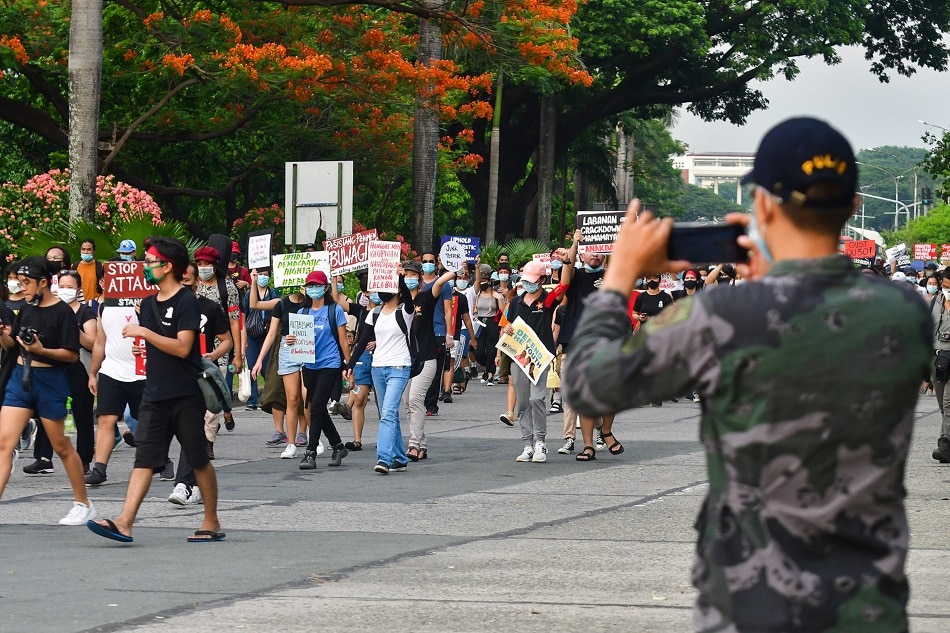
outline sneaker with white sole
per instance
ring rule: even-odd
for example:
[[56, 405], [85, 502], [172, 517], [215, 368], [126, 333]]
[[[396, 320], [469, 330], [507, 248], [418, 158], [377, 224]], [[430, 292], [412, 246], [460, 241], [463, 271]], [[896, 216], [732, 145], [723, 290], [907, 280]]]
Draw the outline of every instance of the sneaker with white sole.
[[15, 448], [13, 452], [10, 475], [12, 476], [15, 470], [16, 466], [20, 453], [19, 449]]
[[276, 432], [264, 443], [268, 446], [278, 446], [288, 441], [288, 437], [282, 432]]
[[537, 441], [534, 448], [534, 453], [531, 459], [532, 462], [537, 463], [541, 463], [546, 461], [547, 454], [547, 450], [546, 445], [543, 441]]
[[168, 498], [169, 502], [176, 505], [183, 506], [188, 503], [189, 492], [187, 484], [183, 483], [177, 483]]
[[316, 454], [318, 457], [323, 455], [325, 453], [326, 449], [327, 448], [323, 445], [322, 440], [318, 442], [316, 449]]
[[63, 518], [59, 520], [59, 525], [72, 526], [81, 526], [96, 518], [96, 510], [90, 501], [88, 506], [80, 502], [76, 501], [73, 505], [68, 514]]
[[553, 401], [549, 409], [549, 413], [558, 413], [563, 412], [563, 407], [561, 401]]
[[522, 453], [516, 458], [516, 462], [531, 462], [534, 455], [531, 444], [524, 447], [524, 448]]
[[308, 444], [308, 440], [305, 434], [301, 433], [297, 433], [295, 440], [295, 445], [298, 447], [306, 447]]
[[500, 415], [499, 418], [501, 422], [508, 426], [513, 426], [515, 417], [513, 412], [509, 411], [505, 413]]
[[188, 504], [202, 504], [202, 496], [200, 491], [197, 486], [192, 486], [189, 490], [189, 495], [187, 500]]
[[173, 461], [167, 458], [165, 465], [159, 477], [160, 481], [174, 481], [175, 477], [175, 469]]
[[574, 452], [575, 448], [575, 442], [574, 438], [565, 438], [565, 444], [556, 451], [560, 454], [570, 454]]
[[280, 459], [292, 459], [296, 457], [297, 449], [294, 444], [288, 444], [285, 449], [280, 455]]
[[595, 434], [595, 451], [603, 451], [606, 447], [606, 443], [601, 436], [599, 430]]

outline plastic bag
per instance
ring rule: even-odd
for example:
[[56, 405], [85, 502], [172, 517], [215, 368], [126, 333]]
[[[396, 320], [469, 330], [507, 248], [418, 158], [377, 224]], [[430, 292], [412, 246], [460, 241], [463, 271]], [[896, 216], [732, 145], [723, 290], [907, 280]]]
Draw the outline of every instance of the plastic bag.
[[251, 394], [251, 377], [249, 368], [245, 365], [242, 369], [239, 375], [239, 382], [238, 399], [242, 402], [247, 402]]

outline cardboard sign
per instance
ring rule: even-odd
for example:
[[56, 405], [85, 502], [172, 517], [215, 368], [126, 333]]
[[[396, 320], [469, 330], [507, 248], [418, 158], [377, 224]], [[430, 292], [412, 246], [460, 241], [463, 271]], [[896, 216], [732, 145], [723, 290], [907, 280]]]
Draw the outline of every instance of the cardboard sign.
[[390, 292], [399, 293], [398, 274], [398, 269], [401, 259], [401, 243], [376, 240], [368, 243], [369, 270], [367, 288], [368, 292]]
[[159, 286], [150, 284], [144, 279], [144, 261], [105, 261], [103, 265], [104, 280], [103, 297], [108, 305], [134, 305], [135, 301], [157, 293]]
[[910, 264], [911, 258], [904, 243], [900, 243], [886, 250], [887, 262], [890, 263], [891, 261], [896, 262], [896, 266], [903, 267]]
[[579, 245], [579, 251], [583, 253], [610, 253], [619, 233], [620, 227], [626, 215], [624, 211], [608, 212], [581, 211], [576, 214], [576, 228], [581, 230], [583, 238]]
[[329, 257], [327, 251], [306, 251], [277, 255], [272, 257], [273, 265], [272, 278], [274, 287], [294, 287], [304, 285], [306, 277], [309, 273], [315, 270], [321, 270], [329, 276], [330, 272]]
[[448, 271], [456, 272], [462, 268], [466, 261], [466, 252], [463, 246], [457, 242], [451, 240], [443, 243], [439, 254], [439, 258], [444, 268]]
[[852, 240], [844, 243], [845, 251], [845, 255], [853, 259], [874, 259], [877, 247], [873, 240]]
[[368, 268], [368, 257], [367, 244], [371, 241], [378, 239], [377, 229], [369, 229], [369, 230], [336, 238], [332, 238], [324, 241], [324, 247], [329, 255], [330, 268], [333, 275], [341, 275], [345, 273]]
[[674, 291], [683, 289], [683, 283], [679, 278], [669, 273], [663, 273], [660, 278], [660, 290], [670, 293]]
[[545, 275], [550, 276], [552, 272], [551, 265], [551, 253], [541, 253], [539, 254], [533, 254], [532, 257], [533, 260], [542, 262], [545, 266]]
[[913, 259], [918, 260], [935, 260], [937, 255], [937, 244], [914, 244]]
[[287, 346], [292, 362], [311, 363], [316, 361], [315, 342], [315, 320], [313, 315], [295, 313], [289, 315], [289, 334], [295, 337], [294, 343]]
[[441, 238], [441, 246], [450, 240], [459, 243], [465, 249], [465, 261], [469, 263], [474, 263], [476, 257], [480, 251], [480, 238], [475, 236], [453, 236], [443, 235]]
[[253, 232], [248, 235], [247, 260], [249, 269], [257, 269], [270, 268], [271, 264], [271, 246], [273, 234], [273, 229], [268, 229], [270, 230]]
[[555, 357], [545, 346], [531, 327], [519, 317], [511, 324], [514, 330], [512, 335], [503, 334], [495, 347], [512, 359], [512, 367], [519, 367], [534, 385], [536, 385]]

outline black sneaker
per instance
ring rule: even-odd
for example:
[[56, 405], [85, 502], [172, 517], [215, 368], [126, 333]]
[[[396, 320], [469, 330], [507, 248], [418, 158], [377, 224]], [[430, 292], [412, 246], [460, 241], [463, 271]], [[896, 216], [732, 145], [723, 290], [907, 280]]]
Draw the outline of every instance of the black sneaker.
[[299, 470], [312, 470], [316, 469], [316, 451], [312, 451], [308, 450], [302, 459], [299, 464]]
[[206, 450], [208, 457], [211, 461], [215, 460], [214, 450], [213, 446], [213, 442], [206, 441]]
[[389, 468], [389, 472], [402, 472], [408, 470], [408, 464], [400, 462], [394, 461]]
[[125, 430], [122, 434], [123, 441], [129, 446], [134, 448], [136, 445], [133, 433], [129, 430]]
[[225, 427], [228, 432], [232, 432], [235, 428], [235, 423], [232, 412], [224, 412], [223, 415], [225, 422]]
[[26, 465], [22, 469], [24, 473], [32, 475], [45, 474], [53, 474], [55, 471], [53, 465], [49, 459], [43, 458], [39, 458], [31, 464]]
[[447, 392], [444, 396], [442, 401], [445, 403], [453, 403], [453, 399], [451, 393]]
[[175, 471], [174, 464], [171, 459], [166, 459], [165, 465], [160, 475], [160, 481], [174, 481], [175, 477]]
[[94, 464], [85, 478], [85, 483], [90, 486], [97, 486], [104, 485], [108, 483], [106, 472], [106, 466], [103, 464], [98, 463]]
[[255, 404], [250, 404], [246, 406], [244, 410], [247, 411], [256, 411], [259, 407]]
[[343, 443], [340, 443], [333, 447], [333, 450], [329, 464], [329, 466], [340, 466], [344, 457], [348, 454], [348, 451]]
[[388, 465], [384, 462], [380, 461], [375, 465], [374, 470], [375, 472], [383, 475], [387, 475], [389, 473], [390, 469]]

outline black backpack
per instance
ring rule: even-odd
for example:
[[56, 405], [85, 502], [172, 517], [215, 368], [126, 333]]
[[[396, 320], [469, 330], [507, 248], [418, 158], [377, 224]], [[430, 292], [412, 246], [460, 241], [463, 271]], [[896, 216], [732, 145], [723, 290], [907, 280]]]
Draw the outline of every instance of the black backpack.
[[[405, 337], [411, 360], [410, 373], [410, 379], [420, 374], [424, 366], [425, 361], [420, 354], [415, 328], [408, 328], [406, 322], [401, 305], [396, 311], [396, 320]], [[382, 305], [373, 309], [373, 324], [375, 325], [381, 313]]]

